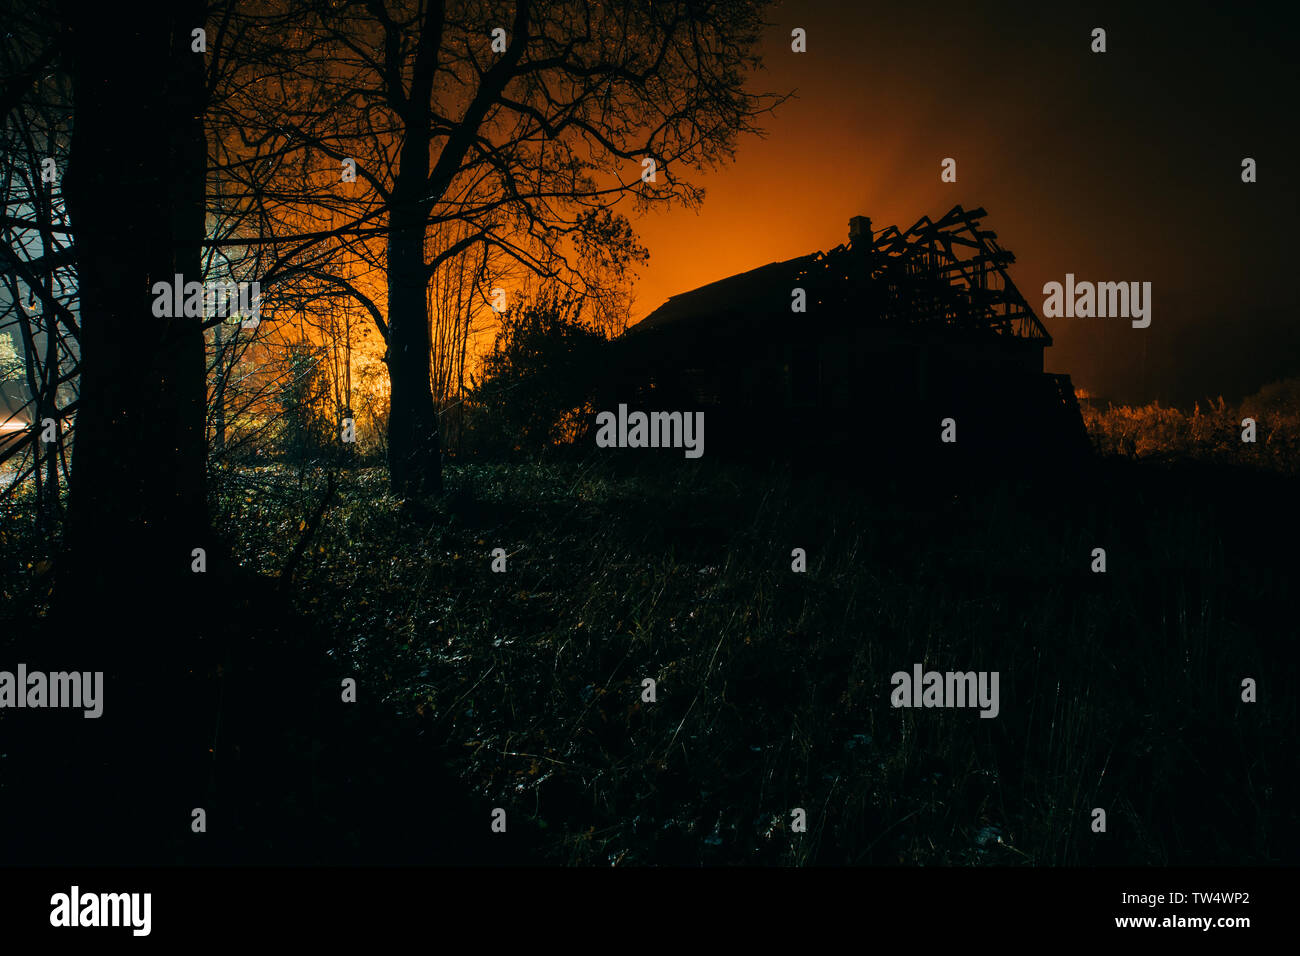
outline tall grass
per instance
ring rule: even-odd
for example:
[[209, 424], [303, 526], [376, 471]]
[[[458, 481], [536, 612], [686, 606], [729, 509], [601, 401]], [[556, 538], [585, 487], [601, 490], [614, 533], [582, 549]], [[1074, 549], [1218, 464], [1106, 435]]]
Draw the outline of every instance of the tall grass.
[[[1290, 474], [1300, 472], [1300, 379], [1275, 383], [1237, 404], [1228, 404], [1221, 397], [1187, 410], [1163, 406], [1158, 402], [1142, 406], [1115, 405], [1099, 406], [1085, 400], [1081, 403], [1085, 425], [1099, 454], [1165, 460], [1190, 459], [1242, 465]], [[1245, 419], [1255, 420], [1255, 442], [1243, 441]]]
[[[341, 665], [456, 750], [460, 777], [482, 800], [544, 837], [552, 860], [587, 863], [754, 863], [1053, 864], [1271, 861], [1281, 858], [1297, 834], [1292, 746], [1296, 730], [1296, 660], [1281, 637], [1289, 584], [1262, 571], [1269, 557], [1224, 543], [1225, 511], [1150, 467], [1115, 464], [1078, 486], [1047, 490], [1012, 484], [934, 495], [723, 467], [629, 473], [587, 466], [452, 466], [445, 506], [417, 523], [386, 492], [380, 473], [359, 473], [323, 529], [301, 595], [302, 607], [336, 635]], [[1002, 714], [991, 721], [970, 710], [895, 710], [889, 705], [890, 675], [917, 662], [938, 670], [999, 670]], [[250, 552], [266, 551], [298, 518], [236, 522]], [[1262, 676], [1269, 689], [1253, 706], [1238, 699], [1242, 675]], [[1090, 549], [1103, 542], [1111, 558], [1107, 575], [1089, 574]], [[808, 549], [808, 572], [791, 571], [793, 547]], [[791, 833], [792, 809], [807, 811], [808, 833]], [[503, 575], [490, 570], [495, 547], [510, 555]], [[1096, 807], [1107, 810], [1107, 834], [1090, 829]], [[644, 679], [656, 680], [657, 701], [642, 701]]]
[[[447, 466], [448, 496], [416, 510], [391, 496], [381, 468], [350, 470], [297, 575], [296, 609], [326, 635], [339, 669], [451, 750], [462, 786], [541, 839], [552, 861], [588, 863], [1155, 864], [1293, 861], [1300, 834], [1295, 747], [1300, 670], [1292, 641], [1298, 523], [1291, 481], [1266, 472], [1294, 473], [1298, 413], [1275, 395], [1257, 405], [1258, 443], [1239, 441], [1248, 403], [1181, 412], [1156, 406], [1084, 411], [1093, 439], [1108, 456], [1094, 469], [1044, 483], [971, 481], [961, 474], [874, 483], [705, 463], [628, 469], [616, 462]], [[253, 569], [275, 573], [319, 496], [320, 473], [277, 466], [230, 470], [213, 503], [218, 525]], [[920, 662], [926, 669], [999, 671], [1002, 713], [989, 721], [973, 710], [892, 709], [890, 675]], [[41, 619], [48, 588], [20, 499], [0, 506], [0, 567], [5, 568], [5, 619]], [[1107, 573], [1089, 572], [1092, 548], [1107, 549]], [[1259, 681], [1258, 702], [1241, 701], [1242, 678]], [[794, 547], [807, 549], [807, 573], [790, 570]], [[808, 833], [791, 832], [793, 809], [806, 810]], [[508, 553], [506, 573], [492, 572], [492, 549]], [[1094, 807], [1107, 811], [1107, 832], [1092, 831]], [[419, 805], [423, 794], [393, 794], [394, 806]], [[657, 701], [642, 700], [644, 680], [655, 680]], [[1202, 468], [1197, 462], [1245, 464], [1255, 468]]]

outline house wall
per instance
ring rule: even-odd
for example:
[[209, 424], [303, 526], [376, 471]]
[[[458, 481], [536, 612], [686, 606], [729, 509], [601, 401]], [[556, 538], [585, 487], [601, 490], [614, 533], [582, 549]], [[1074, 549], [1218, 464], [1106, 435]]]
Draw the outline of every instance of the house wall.
[[1062, 423], [1059, 398], [1053, 397], [1054, 384], [1043, 373], [1043, 343], [1023, 340], [964, 340], [916, 330], [889, 330], [844, 322], [827, 325], [813, 334], [785, 316], [759, 316], [742, 323], [729, 323], [726, 333], [666, 332], [645, 343], [652, 347], [628, 351], [619, 386], [607, 407], [622, 400], [637, 408], [707, 412], [710, 454], [777, 454], [810, 459], [859, 454], [863, 449], [896, 458], [933, 455], [943, 417], [955, 417], [964, 452], [1012, 456], [1045, 446], [1078, 423]]

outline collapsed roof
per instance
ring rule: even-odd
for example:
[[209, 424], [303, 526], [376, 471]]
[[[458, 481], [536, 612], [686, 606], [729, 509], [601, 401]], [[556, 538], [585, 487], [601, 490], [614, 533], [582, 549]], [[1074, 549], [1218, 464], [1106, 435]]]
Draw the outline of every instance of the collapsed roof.
[[895, 226], [873, 233], [865, 216], [852, 219], [850, 241], [833, 249], [767, 265], [674, 296], [627, 332], [630, 336], [708, 321], [715, 317], [790, 316], [793, 289], [805, 290], [808, 316], [829, 315], [881, 327], [915, 327], [961, 337], [1001, 337], [1051, 346], [1051, 336], [1005, 271], [1016, 257], [999, 246], [994, 232], [980, 228], [980, 220], [988, 213], [982, 208], [966, 211], [959, 204], [935, 222], [924, 216], [904, 232]]

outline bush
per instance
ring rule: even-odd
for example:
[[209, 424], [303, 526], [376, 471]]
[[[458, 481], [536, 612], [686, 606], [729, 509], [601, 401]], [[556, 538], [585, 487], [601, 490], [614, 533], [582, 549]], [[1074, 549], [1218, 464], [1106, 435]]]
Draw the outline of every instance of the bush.
[[462, 449], [471, 456], [507, 457], [518, 452], [535, 454], [552, 447], [572, 442], [591, 415], [594, 370], [598, 369], [606, 339], [600, 330], [582, 318], [581, 306], [561, 297], [547, 297], [506, 314], [491, 351], [484, 361], [483, 377], [472, 390]]

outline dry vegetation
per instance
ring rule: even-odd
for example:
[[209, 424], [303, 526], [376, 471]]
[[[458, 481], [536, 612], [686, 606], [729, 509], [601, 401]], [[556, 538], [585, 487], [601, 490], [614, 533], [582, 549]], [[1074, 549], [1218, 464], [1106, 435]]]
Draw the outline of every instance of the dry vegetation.
[[[1168, 474], [1158, 465], [1114, 462], [1076, 486], [868, 490], [837, 482], [793, 483], [782, 474], [720, 468], [630, 475], [582, 464], [451, 467], [451, 497], [416, 524], [386, 492], [382, 472], [357, 473], [322, 531], [302, 587], [302, 610], [333, 637], [339, 667], [453, 753], [456, 772], [483, 807], [498, 806], [555, 861], [589, 863], [1145, 864], [1277, 860], [1298, 833], [1294, 795], [1295, 663], [1284, 636], [1289, 575], [1255, 539], [1230, 539], [1222, 532], [1243, 494], [1258, 505], [1286, 498], [1276, 479], [1262, 474], [1259, 486]], [[918, 661], [939, 669], [990, 669], [1001, 673], [1002, 715], [984, 721], [973, 711], [897, 711], [888, 706], [889, 675]], [[233, 524], [250, 553], [271, 554], [299, 522], [264, 492], [235, 498]], [[1240, 675], [1267, 675], [1268, 693], [1254, 706], [1238, 699]], [[1113, 562], [1105, 577], [1087, 573], [1090, 548], [1105, 541]], [[1090, 833], [1090, 811], [1107, 807], [1113, 839]], [[792, 574], [789, 555], [793, 545], [809, 547], [809, 572]], [[792, 807], [808, 809], [809, 833], [796, 837], [788, 827]], [[490, 571], [494, 546], [511, 555], [505, 575]], [[657, 680], [658, 701], [640, 700], [645, 677]]]
[[[1095, 468], [1048, 483], [968, 483], [959, 474], [864, 488], [859, 477], [793, 480], [788, 473], [710, 464], [627, 470], [614, 461], [448, 465], [448, 495], [419, 507], [392, 497], [382, 467], [342, 467], [339, 490], [296, 573], [291, 612], [331, 656], [319, 692], [332, 715], [339, 674], [356, 675], [363, 694], [392, 717], [379, 736], [416, 738], [401, 763], [449, 766], [472, 814], [500, 805], [543, 860], [583, 863], [1151, 864], [1280, 861], [1300, 839], [1295, 763], [1297, 665], [1290, 638], [1296, 558], [1276, 544], [1298, 536], [1291, 486], [1300, 414], [1285, 383], [1234, 407], [1087, 410], [1087, 423], [1103, 456]], [[250, 569], [275, 576], [317, 508], [325, 482], [322, 468], [276, 464], [225, 468], [215, 484], [214, 517]], [[983, 721], [975, 711], [892, 710], [888, 677], [918, 661], [928, 668], [1000, 671], [1001, 716]], [[46, 587], [29, 515], [12, 499], [0, 515], [6, 618], [39, 619]], [[376, 777], [376, 804], [421, 807], [435, 794], [389, 792], [400, 784]], [[295, 733], [323, 748], [339, 732], [317, 717]], [[344, 826], [361, 807], [341, 783], [335, 814]], [[257, 780], [248, 783], [295, 809], [293, 790]], [[1260, 422], [1257, 444], [1240, 443], [1240, 419], [1250, 414]], [[1241, 677], [1260, 679], [1259, 703], [1240, 702]], [[1108, 548], [1108, 574], [1089, 574], [1090, 550]], [[1108, 809], [1109, 835], [1090, 832], [1092, 807]], [[809, 833], [790, 833], [790, 810], [807, 809]], [[790, 571], [791, 547], [808, 549], [808, 573]], [[508, 552], [507, 573], [491, 572], [492, 548]], [[641, 701], [644, 678], [657, 681], [657, 702]], [[314, 829], [303, 844], [325, 852]]]
[[[1229, 405], [1221, 398], [1194, 406], [1190, 412], [1154, 403], [1144, 406], [1110, 405], [1102, 409], [1085, 400], [1081, 402], [1085, 424], [1096, 448], [1101, 455], [1170, 461], [1191, 460], [1243, 465], [1295, 475], [1300, 459], [1300, 379], [1291, 379], [1271, 384], [1238, 404]], [[1254, 444], [1242, 441], [1244, 419], [1256, 421], [1256, 436]]]

